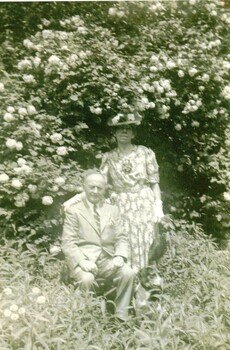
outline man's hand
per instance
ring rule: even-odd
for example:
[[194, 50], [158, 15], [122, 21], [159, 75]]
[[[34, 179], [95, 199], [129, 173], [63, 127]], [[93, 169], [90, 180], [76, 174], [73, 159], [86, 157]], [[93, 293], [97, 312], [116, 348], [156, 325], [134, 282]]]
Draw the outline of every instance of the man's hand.
[[124, 264], [124, 258], [121, 256], [117, 256], [113, 258], [113, 267], [115, 268], [119, 268], [123, 266]]
[[82, 260], [81, 262], [80, 260], [79, 266], [82, 270], [88, 272], [97, 273], [98, 270], [96, 264], [94, 262], [87, 260]]

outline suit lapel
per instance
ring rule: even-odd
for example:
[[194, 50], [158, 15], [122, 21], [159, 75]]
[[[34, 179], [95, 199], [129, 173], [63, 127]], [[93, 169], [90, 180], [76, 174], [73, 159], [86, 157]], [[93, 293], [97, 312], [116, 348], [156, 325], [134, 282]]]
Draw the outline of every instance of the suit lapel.
[[83, 199], [83, 203], [80, 214], [88, 223], [95, 231], [100, 237], [100, 232], [98, 230], [93, 214], [86, 201], [84, 200]]

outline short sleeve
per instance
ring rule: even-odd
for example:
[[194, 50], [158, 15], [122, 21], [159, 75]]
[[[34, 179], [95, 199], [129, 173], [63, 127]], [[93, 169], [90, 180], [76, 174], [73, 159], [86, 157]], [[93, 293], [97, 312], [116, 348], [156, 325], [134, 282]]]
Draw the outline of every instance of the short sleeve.
[[159, 169], [155, 155], [155, 153], [150, 149], [146, 148], [146, 163], [148, 179], [149, 183], [153, 184], [158, 183], [159, 183]]

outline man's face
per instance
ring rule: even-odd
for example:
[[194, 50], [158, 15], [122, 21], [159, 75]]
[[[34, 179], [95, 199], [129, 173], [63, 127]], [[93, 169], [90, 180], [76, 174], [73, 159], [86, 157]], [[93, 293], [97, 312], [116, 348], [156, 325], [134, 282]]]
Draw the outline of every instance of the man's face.
[[88, 201], [94, 204], [96, 204], [100, 202], [103, 198], [105, 193], [106, 187], [106, 182], [103, 176], [99, 174], [91, 174], [93, 175], [89, 175], [85, 180], [83, 187], [87, 197]]

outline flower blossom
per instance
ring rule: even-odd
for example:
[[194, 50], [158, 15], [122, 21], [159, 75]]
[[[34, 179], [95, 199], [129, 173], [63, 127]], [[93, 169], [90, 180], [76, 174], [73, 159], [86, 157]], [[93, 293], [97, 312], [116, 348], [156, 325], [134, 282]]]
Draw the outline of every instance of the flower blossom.
[[3, 118], [6, 122], [10, 122], [14, 120], [15, 119], [13, 115], [11, 113], [7, 112], [6, 112], [3, 117]]
[[36, 109], [33, 105], [29, 105], [27, 108], [27, 111], [29, 115], [32, 115], [37, 113]]
[[17, 160], [17, 164], [20, 166], [22, 166], [26, 164], [27, 163], [25, 159], [23, 158], [18, 158]]
[[34, 287], [32, 288], [32, 292], [35, 296], [36, 295], [40, 294], [41, 291], [40, 290], [38, 287]]
[[41, 60], [40, 57], [38, 57], [36, 56], [33, 61], [34, 66], [37, 67], [41, 64]]
[[225, 201], [230, 201], [230, 193], [228, 192], [224, 192], [223, 195]]
[[20, 61], [17, 66], [18, 69], [21, 70], [27, 69], [31, 69], [32, 67], [31, 61], [27, 59], [23, 59], [25, 60]]
[[8, 287], [7, 287], [3, 289], [3, 293], [7, 295], [12, 295], [13, 293], [12, 294], [12, 289]]
[[55, 133], [51, 135], [50, 138], [53, 143], [56, 143], [62, 140], [62, 135], [59, 133]]
[[0, 183], [5, 183], [9, 181], [9, 176], [7, 174], [3, 173], [4, 174], [0, 174]]
[[226, 85], [228, 86], [225, 86], [221, 94], [226, 100], [230, 100], [230, 85]]
[[0, 92], [3, 92], [5, 88], [3, 83], [0, 82]]
[[26, 312], [26, 311], [24, 307], [20, 307], [18, 310], [18, 314], [20, 315], [24, 315]]
[[176, 124], [175, 126], [175, 130], [180, 131], [182, 128], [181, 124]]
[[31, 74], [27, 75], [23, 75], [23, 77], [22, 77], [25, 83], [31, 84], [29, 83], [35, 83], [36, 82], [34, 76]]
[[109, 9], [108, 14], [112, 16], [116, 15], [117, 11], [117, 9], [112, 7], [110, 8]]
[[18, 109], [18, 113], [23, 116], [27, 115], [28, 114], [26, 108], [21, 107]]
[[55, 255], [61, 252], [61, 250], [60, 246], [57, 246], [53, 245], [54, 246], [51, 246], [49, 251], [51, 252], [49, 253]]
[[48, 62], [52, 65], [58, 65], [58, 67], [61, 63], [61, 61], [59, 57], [55, 55], [51, 55], [48, 60]]
[[14, 139], [9, 138], [6, 142], [6, 146], [11, 149], [12, 149], [16, 148], [17, 141]]
[[102, 108], [98, 107], [91, 106], [90, 109], [91, 113], [93, 113], [97, 115], [100, 115], [102, 112]]
[[42, 204], [45, 205], [52, 205], [53, 201], [53, 198], [50, 196], [46, 196], [42, 197]]
[[29, 184], [28, 187], [29, 192], [34, 194], [37, 190], [37, 186], [32, 184]]
[[63, 147], [58, 147], [57, 150], [57, 154], [61, 156], [65, 156], [68, 152], [65, 146], [61, 146]]
[[8, 106], [6, 110], [8, 111], [6, 112], [13, 113], [15, 112], [15, 108], [12, 106]]
[[58, 177], [54, 179], [54, 183], [60, 186], [65, 184], [65, 179], [62, 177]]
[[34, 44], [32, 43], [33, 42], [28, 39], [24, 39], [23, 41], [23, 45], [29, 49], [34, 47]]
[[5, 309], [7, 310], [4, 310], [4, 316], [6, 317], [10, 317], [11, 315], [11, 311], [9, 309]]
[[15, 321], [19, 319], [19, 315], [15, 313], [12, 313], [10, 317], [11, 317], [11, 320]]
[[13, 179], [11, 185], [13, 187], [16, 189], [21, 189], [22, 185], [23, 186], [22, 182], [18, 179]]
[[188, 72], [191, 77], [192, 77], [199, 72], [198, 71], [196, 68], [191, 68], [191, 70], [190, 68]]
[[47, 301], [46, 300], [45, 296], [41, 295], [37, 298], [37, 303], [42, 304], [43, 304]]
[[10, 311], [15, 312], [18, 310], [18, 306], [16, 304], [12, 304], [10, 307]]
[[23, 146], [22, 142], [16, 142], [16, 147], [15, 145], [16, 150], [20, 151], [23, 147]]

